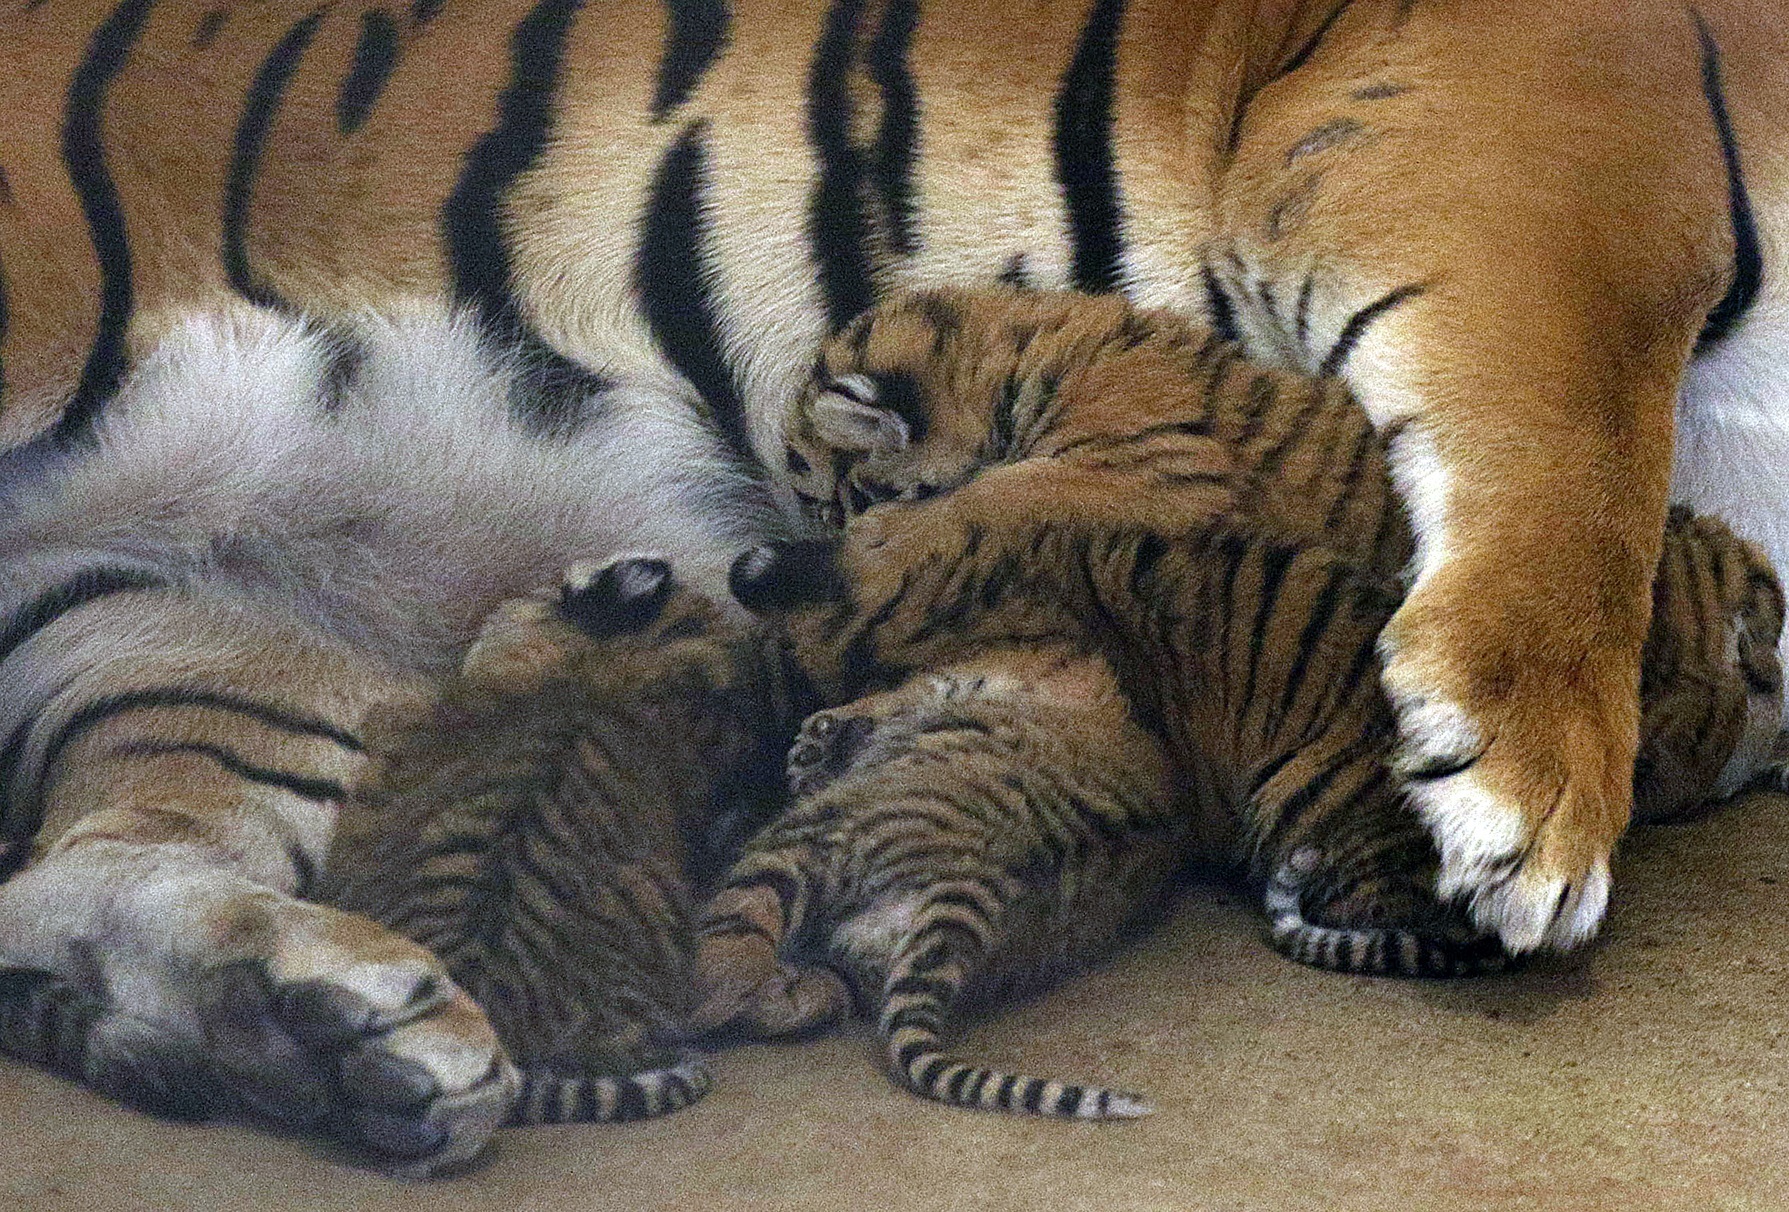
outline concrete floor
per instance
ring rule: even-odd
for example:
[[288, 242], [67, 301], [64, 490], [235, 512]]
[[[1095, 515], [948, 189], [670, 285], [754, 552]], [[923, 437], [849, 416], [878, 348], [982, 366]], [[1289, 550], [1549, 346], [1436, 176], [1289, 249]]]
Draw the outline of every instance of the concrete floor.
[[1335, 977], [1285, 964], [1259, 943], [1257, 915], [1230, 896], [1196, 889], [1167, 928], [1052, 995], [979, 1024], [970, 1039], [975, 1053], [1029, 1070], [1109, 1080], [1152, 1094], [1160, 1109], [1151, 1119], [1114, 1125], [1063, 1125], [942, 1110], [895, 1092], [876, 1074], [862, 1033], [798, 1046], [742, 1049], [719, 1058], [720, 1088], [696, 1109], [651, 1124], [507, 1132], [490, 1163], [453, 1181], [410, 1187], [337, 1163], [309, 1145], [232, 1127], [166, 1126], [29, 1069], [0, 1064], [0, 1209], [98, 1212], [237, 1208], [521, 1212], [555, 1209], [873, 1210], [951, 1209], [1272, 1210], [1789, 1209], [1789, 798], [1756, 797], [1696, 824], [1638, 832], [1625, 847], [1606, 939], [1593, 953], [1512, 976], [1441, 985]]

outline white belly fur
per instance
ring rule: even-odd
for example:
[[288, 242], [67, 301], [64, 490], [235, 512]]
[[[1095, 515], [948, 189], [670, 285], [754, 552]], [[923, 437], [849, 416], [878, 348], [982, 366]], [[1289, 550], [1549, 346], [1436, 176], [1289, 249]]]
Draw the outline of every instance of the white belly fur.
[[[1740, 328], [1714, 350], [1691, 365], [1680, 388], [1671, 499], [1721, 517], [1739, 534], [1765, 547], [1778, 574], [1789, 579], [1789, 289], [1767, 267], [1765, 291]], [[1787, 628], [1778, 651], [1789, 662], [1789, 632]], [[1786, 704], [1783, 723], [1789, 726], [1789, 708]]]

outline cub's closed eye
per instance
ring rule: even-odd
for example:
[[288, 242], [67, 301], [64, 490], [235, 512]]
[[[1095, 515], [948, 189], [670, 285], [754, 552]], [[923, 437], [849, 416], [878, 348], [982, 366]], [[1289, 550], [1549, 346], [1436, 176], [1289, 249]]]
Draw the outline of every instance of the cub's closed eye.
[[848, 374], [831, 379], [826, 382], [824, 390], [840, 395], [853, 402], [862, 405], [870, 405], [876, 401], [878, 393], [875, 381], [865, 374]]

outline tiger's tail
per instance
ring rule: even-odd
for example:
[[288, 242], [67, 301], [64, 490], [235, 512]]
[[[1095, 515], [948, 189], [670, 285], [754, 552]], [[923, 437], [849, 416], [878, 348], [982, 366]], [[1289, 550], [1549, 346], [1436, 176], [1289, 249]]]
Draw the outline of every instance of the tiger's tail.
[[1068, 1119], [1105, 1120], [1137, 1118], [1152, 1113], [1154, 1106], [1138, 1094], [1007, 1072], [975, 1064], [947, 1050], [941, 1035], [946, 1018], [963, 987], [964, 966], [951, 939], [976, 931], [958, 915], [948, 915], [920, 928], [897, 956], [888, 973], [879, 1022], [890, 1077], [919, 1096], [953, 1106]]
[[522, 1088], [505, 1126], [531, 1126], [574, 1123], [625, 1122], [661, 1116], [692, 1106], [712, 1089], [713, 1077], [705, 1059], [699, 1053], [684, 1051], [669, 1065], [623, 1074], [599, 1074], [548, 1064], [522, 1064]]
[[1271, 945], [1285, 957], [1309, 966], [1345, 974], [1445, 979], [1493, 973], [1509, 968], [1513, 962], [1494, 935], [1460, 940], [1401, 927], [1332, 927], [1311, 922], [1304, 916], [1303, 891], [1320, 858], [1314, 850], [1302, 849], [1281, 865], [1268, 881], [1263, 897]]

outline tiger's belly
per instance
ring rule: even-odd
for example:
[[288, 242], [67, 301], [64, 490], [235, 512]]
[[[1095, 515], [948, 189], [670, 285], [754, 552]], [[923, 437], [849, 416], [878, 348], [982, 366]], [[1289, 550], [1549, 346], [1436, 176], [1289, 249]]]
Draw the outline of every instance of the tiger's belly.
[[[1748, 320], [1725, 343], [1690, 365], [1681, 384], [1676, 413], [1676, 435], [1671, 490], [1672, 499], [1724, 519], [1738, 534], [1764, 547], [1780, 576], [1789, 571], [1789, 289], [1767, 272], [1765, 291]], [[1779, 642], [1779, 656], [1789, 662], [1789, 631]], [[1789, 727], [1789, 707], [1786, 703], [1782, 723]]]

